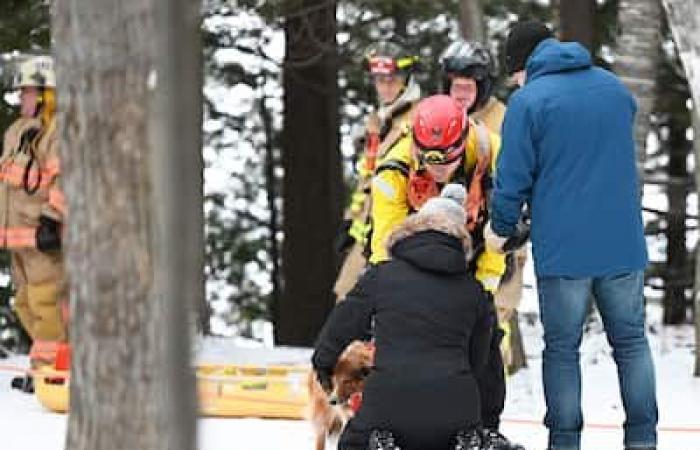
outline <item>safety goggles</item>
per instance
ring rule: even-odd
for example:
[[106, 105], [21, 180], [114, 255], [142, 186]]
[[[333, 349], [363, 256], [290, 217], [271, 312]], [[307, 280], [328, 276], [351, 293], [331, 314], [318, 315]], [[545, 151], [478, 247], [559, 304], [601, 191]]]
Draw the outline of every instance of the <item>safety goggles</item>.
[[465, 126], [459, 137], [450, 145], [446, 147], [430, 147], [422, 144], [417, 138], [414, 130], [413, 137], [413, 141], [418, 150], [417, 154], [421, 165], [427, 164], [430, 165], [446, 165], [452, 163], [464, 153], [465, 143], [469, 130], [469, 126]]
[[421, 165], [446, 165], [452, 163], [464, 154], [464, 145], [465, 136], [460, 136], [460, 138], [452, 145], [446, 148], [430, 147], [424, 146], [414, 138], [414, 142], [418, 150], [418, 155]]

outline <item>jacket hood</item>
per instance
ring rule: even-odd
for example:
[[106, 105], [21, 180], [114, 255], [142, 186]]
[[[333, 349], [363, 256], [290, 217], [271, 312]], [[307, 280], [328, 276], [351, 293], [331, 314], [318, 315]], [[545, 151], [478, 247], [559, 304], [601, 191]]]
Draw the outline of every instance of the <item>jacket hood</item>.
[[543, 41], [537, 46], [528, 60], [526, 67], [527, 77], [528, 82], [540, 76], [548, 74], [588, 68], [592, 65], [590, 54], [587, 49], [577, 42], [561, 42], [555, 39], [551, 38]]
[[460, 228], [450, 223], [448, 219], [442, 218], [439, 214], [425, 215], [415, 214], [407, 218], [404, 222], [388, 239], [387, 246], [393, 258], [401, 259], [416, 267], [427, 271], [450, 274], [466, 273], [467, 264], [471, 242], [467, 234]]

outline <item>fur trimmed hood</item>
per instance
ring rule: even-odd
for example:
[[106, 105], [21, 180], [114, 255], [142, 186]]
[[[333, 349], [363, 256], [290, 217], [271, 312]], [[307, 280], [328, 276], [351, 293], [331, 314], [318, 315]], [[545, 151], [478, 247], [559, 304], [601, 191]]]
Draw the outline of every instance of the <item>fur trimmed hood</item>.
[[405, 220], [387, 239], [387, 250], [392, 257], [407, 260], [412, 264], [432, 271], [447, 272], [466, 271], [466, 266], [471, 256], [471, 240], [464, 226], [460, 226], [441, 213], [424, 214], [418, 213], [408, 216]]

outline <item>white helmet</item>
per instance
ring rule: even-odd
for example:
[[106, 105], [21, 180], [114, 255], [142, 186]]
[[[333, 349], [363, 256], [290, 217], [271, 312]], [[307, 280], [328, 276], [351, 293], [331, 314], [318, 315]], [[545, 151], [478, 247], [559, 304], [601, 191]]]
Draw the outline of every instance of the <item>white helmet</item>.
[[56, 88], [56, 80], [54, 68], [54, 62], [52, 56], [31, 56], [19, 64], [19, 69], [15, 76], [14, 85], [15, 88], [29, 87], [48, 88]]

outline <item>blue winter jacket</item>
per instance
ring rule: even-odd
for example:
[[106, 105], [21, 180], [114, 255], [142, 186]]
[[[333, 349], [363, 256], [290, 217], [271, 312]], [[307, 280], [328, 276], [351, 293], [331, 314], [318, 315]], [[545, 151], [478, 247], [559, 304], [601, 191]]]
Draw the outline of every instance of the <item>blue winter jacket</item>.
[[492, 229], [500, 236], [512, 235], [524, 203], [530, 204], [531, 212], [531, 236], [537, 277], [558, 276], [587, 277], [608, 275], [644, 269], [648, 261], [642, 222], [633, 133], [636, 104], [630, 93], [614, 75], [607, 71], [593, 66], [588, 51], [578, 43], [562, 43], [555, 39], [547, 39], [537, 46], [526, 65], [527, 81], [510, 99], [502, 130], [502, 146], [497, 165], [496, 179], [491, 202]]

